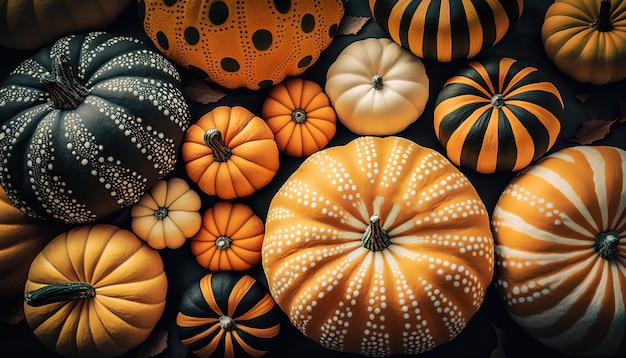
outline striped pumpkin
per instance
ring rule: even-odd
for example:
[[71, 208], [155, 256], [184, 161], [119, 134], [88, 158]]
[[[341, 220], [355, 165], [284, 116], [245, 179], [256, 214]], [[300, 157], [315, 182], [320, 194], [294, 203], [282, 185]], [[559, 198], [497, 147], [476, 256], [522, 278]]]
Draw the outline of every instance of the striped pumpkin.
[[523, 0], [478, 0], [472, 1], [450, 0], [369, 0], [370, 9], [376, 22], [387, 32], [394, 41], [413, 52], [416, 56], [443, 62], [472, 58], [484, 49], [493, 45], [502, 39], [509, 29], [517, 22], [523, 10]]
[[626, 352], [626, 322], [625, 307], [626, 283], [626, 196], [626, 151], [615, 147], [603, 146], [577, 146], [563, 149], [546, 157], [514, 178], [498, 200], [492, 219], [496, 244], [496, 283], [506, 308], [516, 322], [541, 342], [555, 349], [576, 355], [595, 356], [624, 356]]
[[538, 69], [526, 66], [510, 58], [480, 62], [472, 62], [458, 72], [445, 83], [435, 102], [434, 121], [435, 134], [444, 148], [450, 160], [456, 164], [483, 173], [488, 173], [520, 170], [545, 154], [555, 143], [561, 127], [560, 120], [564, 107], [562, 98], [557, 88]]
[[229, 271], [208, 274], [189, 287], [182, 297], [179, 312], [176, 319], [179, 337], [184, 345], [198, 357], [222, 357], [226, 358], [243, 357], [259, 357], [268, 352], [280, 331], [280, 314], [265, 286], [251, 276]]

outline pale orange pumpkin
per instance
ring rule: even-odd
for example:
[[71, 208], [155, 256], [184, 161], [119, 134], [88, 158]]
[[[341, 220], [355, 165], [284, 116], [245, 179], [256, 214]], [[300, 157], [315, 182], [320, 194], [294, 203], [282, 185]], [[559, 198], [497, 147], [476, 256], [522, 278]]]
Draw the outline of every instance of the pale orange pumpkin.
[[202, 217], [202, 227], [191, 241], [191, 249], [199, 264], [213, 272], [224, 271], [247, 271], [260, 262], [261, 256], [261, 247], [264, 235], [264, 223], [246, 204], [220, 201], [205, 211]]
[[308, 337], [330, 349], [373, 356], [422, 353], [458, 336], [481, 305], [493, 273], [493, 244], [488, 212], [470, 181], [442, 154], [401, 137], [379, 137], [363, 136], [345, 145], [327, 148], [309, 156], [276, 193], [269, 206], [262, 250], [262, 264], [272, 296], [294, 325]]
[[319, 84], [313, 81], [300, 78], [291, 78], [273, 87], [269, 92], [262, 105], [262, 116], [274, 134], [279, 150], [291, 156], [300, 157], [309, 155], [325, 147], [335, 135], [337, 117], [335, 111], [330, 104], [330, 100]]

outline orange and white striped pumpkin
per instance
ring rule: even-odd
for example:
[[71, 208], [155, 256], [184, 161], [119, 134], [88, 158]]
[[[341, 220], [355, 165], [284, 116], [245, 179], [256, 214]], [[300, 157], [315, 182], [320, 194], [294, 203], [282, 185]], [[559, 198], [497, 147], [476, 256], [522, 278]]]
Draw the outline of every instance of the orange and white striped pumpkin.
[[576, 146], [557, 151], [529, 167], [510, 182], [497, 202], [493, 215], [494, 236], [496, 241], [496, 283], [506, 308], [514, 320], [540, 342], [555, 349], [576, 355], [595, 356], [624, 356], [626, 352], [626, 244], [623, 239], [626, 233], [626, 151], [615, 147], [603, 146]]
[[309, 156], [282, 186], [270, 203], [262, 249], [262, 264], [272, 296], [294, 325], [309, 338], [330, 349], [372, 356], [385, 356], [402, 353], [417, 354], [451, 340], [463, 330], [482, 302], [493, 275], [493, 242], [487, 210], [470, 181], [442, 154], [398, 136], [379, 137], [362, 136], [344, 145], [324, 149]]

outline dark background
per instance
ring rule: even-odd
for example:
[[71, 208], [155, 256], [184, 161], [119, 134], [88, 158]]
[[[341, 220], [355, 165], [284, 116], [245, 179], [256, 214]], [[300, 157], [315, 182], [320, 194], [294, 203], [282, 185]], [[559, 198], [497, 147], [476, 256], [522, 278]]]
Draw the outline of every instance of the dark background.
[[[573, 141], [583, 122], [593, 119], [613, 120], [620, 112], [619, 101], [626, 101], [626, 80], [601, 86], [579, 83], [562, 74], [545, 55], [540, 33], [544, 15], [551, 2], [540, 0], [527, 0], [521, 18], [502, 40], [473, 59], [482, 60], [505, 57], [511, 57], [545, 72], [561, 93], [565, 103], [561, 133], [551, 152], [578, 144]], [[492, 286], [481, 308], [463, 332], [452, 341], [420, 355], [420, 357], [527, 357], [533, 355], [568, 357], [541, 345], [510, 320]], [[185, 357], [189, 354], [176, 337], [175, 319], [181, 294], [191, 284], [209, 272], [197, 264], [188, 243], [181, 248], [160, 250], [169, 280], [168, 300], [165, 311], [154, 332], [169, 331], [168, 348], [159, 355], [163, 357]], [[440, 63], [423, 59], [430, 82], [430, 96], [423, 115], [414, 123], [397, 135], [409, 138], [421, 145], [444, 152], [434, 133], [432, 116], [435, 97], [447, 79], [468, 62]], [[54, 353], [42, 347], [23, 320], [16, 324], [0, 323], [0, 357], [55, 357]], [[285, 317], [280, 334], [274, 347], [265, 357], [357, 357], [350, 354], [328, 351], [299, 333]], [[335, 38], [316, 63], [299, 77], [315, 81], [324, 87], [326, 70], [344, 48], [353, 41], [369, 37], [383, 37], [387, 36], [371, 18], [356, 35], [343, 35]], [[282, 184], [304, 159], [281, 155], [280, 168], [272, 182], [249, 197], [236, 200], [248, 204], [264, 221], [270, 200]], [[242, 105], [257, 115], [261, 114], [261, 105], [269, 89], [254, 91], [245, 89], [223, 90], [227, 95], [218, 102], [210, 104], [189, 101], [193, 121], [218, 105]], [[475, 186], [490, 213], [493, 209], [500, 194], [515, 173], [483, 174], [460, 168]], [[132, 35], [151, 45], [142, 28], [135, 3], [110, 26], [104, 30], [123, 35]], [[12, 69], [35, 52], [12, 50], [0, 47], [0, 82], [4, 79]], [[613, 125], [609, 134], [593, 144], [612, 145], [626, 149], [626, 123]], [[351, 0], [346, 3], [346, 15], [372, 17], [366, 0]], [[342, 145], [357, 137], [338, 122], [336, 134], [328, 146]], [[128, 209], [103, 220], [130, 229]], [[130, 352], [123, 357], [144, 357], [152, 344], [150, 340]], [[188, 180], [203, 198], [203, 210], [214, 204], [216, 199], [203, 193]], [[249, 272], [259, 280], [265, 281], [261, 267], [257, 266]], [[176, 171], [170, 175], [186, 177], [180, 160]], [[195, 75], [179, 67], [185, 83]], [[584, 103], [577, 99], [577, 95], [590, 95]]]

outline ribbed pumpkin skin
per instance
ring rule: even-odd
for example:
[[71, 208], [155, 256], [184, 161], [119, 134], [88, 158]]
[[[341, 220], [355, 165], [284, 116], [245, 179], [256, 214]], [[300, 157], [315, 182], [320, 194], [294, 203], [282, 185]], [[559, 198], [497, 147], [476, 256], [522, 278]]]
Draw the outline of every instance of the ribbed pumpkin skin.
[[[294, 325], [308, 337], [330, 349], [372, 356], [385, 356], [404, 353], [417, 354], [449, 341], [462, 331], [481, 304], [493, 272], [493, 244], [487, 211], [469, 180], [440, 153], [400, 137], [373, 137], [363, 136], [343, 146], [327, 148], [308, 157], [276, 193], [269, 206], [262, 252], [262, 264], [272, 296]], [[388, 234], [390, 243], [385, 248], [377, 237], [368, 243], [383, 249], [376, 251], [361, 245], [366, 232], [377, 232], [372, 224], [374, 214], [379, 217], [382, 230]]]
[[161, 0], [140, 0], [138, 4], [145, 31], [157, 47], [169, 58], [185, 67], [198, 72], [212, 81], [227, 88], [245, 87], [254, 90], [277, 84], [287, 77], [299, 75], [316, 62], [322, 51], [328, 47], [334, 36], [344, 13], [343, 0], [314, 0], [300, 1], [280, 0], [270, 1], [248, 0], [243, 1], [227, 0], [218, 1], [194, 0], [165, 1]]
[[483, 0], [474, 1], [446, 0], [369, 0], [369, 5], [375, 20], [390, 36], [397, 43], [408, 49], [418, 57], [435, 60], [441, 62], [447, 62], [472, 58], [486, 48], [495, 44], [501, 40], [509, 29], [513, 27], [523, 12], [523, 0], [497, 0], [493, 1]]
[[559, 91], [542, 72], [535, 68], [526, 66], [510, 58], [503, 58], [499, 60], [490, 60], [482, 62], [472, 62], [447, 81], [438, 95], [435, 103], [434, 120], [435, 133], [451, 161], [456, 164], [483, 173], [488, 173], [520, 170], [546, 153], [554, 144], [560, 132], [561, 127], [560, 118], [564, 109], [564, 104]]
[[[233, 358], [238, 357], [260, 357], [269, 351], [280, 331], [280, 313], [265, 286], [251, 276], [233, 272], [217, 272], [205, 276], [189, 287], [182, 297], [176, 321], [179, 337], [184, 345], [197, 356], [202, 358], [213, 357]], [[220, 318], [225, 316], [235, 321], [230, 331], [220, 326]]]
[[[175, 67], [161, 55], [133, 38], [99, 32], [63, 37], [23, 62], [7, 77], [0, 89], [0, 130], [3, 134], [0, 138], [0, 180], [13, 204], [31, 216], [75, 224], [92, 222], [137, 202], [147, 189], [174, 169], [177, 158], [190, 118], [190, 112], [180, 89], [180, 77]], [[86, 89], [88, 95], [77, 99], [76, 108], [60, 108], [51, 95], [51, 90], [41, 83], [46, 74], [56, 73], [61, 66], [62, 53], [68, 56], [74, 79]], [[56, 85], [57, 90], [71, 88], [67, 81]]]
[[[605, 146], [577, 146], [564, 149], [547, 156], [515, 177], [505, 189], [493, 212], [493, 225], [496, 244], [496, 284], [506, 308], [516, 322], [541, 342], [555, 349], [576, 355], [591, 356], [624, 356], [626, 352], [626, 318], [624, 314], [626, 285], [626, 247], [623, 242], [626, 232], [626, 152], [620, 148]], [[619, 239], [613, 258], [602, 258], [593, 247], [599, 233], [612, 233]]]
[[143, 342], [149, 335], [164, 311], [168, 283], [161, 258], [157, 252], [139, 239], [131, 232], [109, 224], [98, 224], [81, 226], [60, 235], [51, 241], [35, 259], [31, 265], [25, 290], [27, 292], [55, 283], [72, 282], [87, 282], [95, 287], [96, 297], [49, 304], [37, 307], [24, 304], [24, 311], [26, 320], [36, 336], [44, 345], [60, 354], [70, 357], [114, 357], [124, 353]]

